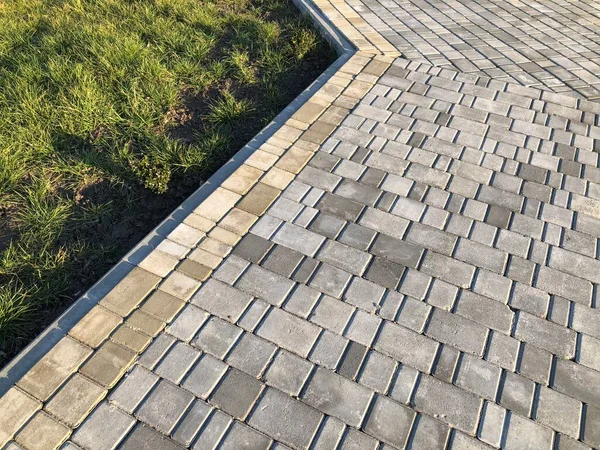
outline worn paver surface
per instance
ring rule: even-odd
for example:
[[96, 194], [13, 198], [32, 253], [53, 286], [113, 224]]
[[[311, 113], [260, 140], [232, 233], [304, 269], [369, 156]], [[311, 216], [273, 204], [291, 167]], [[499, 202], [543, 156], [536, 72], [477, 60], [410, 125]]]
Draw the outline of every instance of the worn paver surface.
[[577, 450], [600, 448], [600, 313], [598, 309], [600, 213], [600, 140], [598, 90], [598, 5], [591, 1], [482, 1], [316, 0], [319, 10], [359, 49], [297, 112], [50, 350], [0, 400], [0, 445], [8, 449], [288, 449], [438, 449]]

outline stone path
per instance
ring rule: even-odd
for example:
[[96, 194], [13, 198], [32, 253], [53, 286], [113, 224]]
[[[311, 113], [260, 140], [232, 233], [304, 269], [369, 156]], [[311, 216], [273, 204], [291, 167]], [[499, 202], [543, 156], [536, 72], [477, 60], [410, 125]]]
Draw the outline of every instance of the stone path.
[[0, 400], [0, 444], [9, 449], [181, 449], [439, 449], [576, 450], [600, 447], [600, 313], [598, 309], [600, 213], [599, 104], [594, 102], [597, 12], [593, 2], [477, 2], [353, 2], [317, 0], [316, 5], [359, 50], [277, 131], [51, 349]]

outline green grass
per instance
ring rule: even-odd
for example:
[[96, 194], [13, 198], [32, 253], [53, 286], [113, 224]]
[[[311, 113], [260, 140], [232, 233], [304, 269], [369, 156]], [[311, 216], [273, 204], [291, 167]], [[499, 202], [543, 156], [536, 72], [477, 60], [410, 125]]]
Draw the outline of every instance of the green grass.
[[305, 18], [285, 0], [0, 0], [0, 365], [20, 349], [113, 264], [145, 234], [281, 110], [331, 62], [334, 55]]

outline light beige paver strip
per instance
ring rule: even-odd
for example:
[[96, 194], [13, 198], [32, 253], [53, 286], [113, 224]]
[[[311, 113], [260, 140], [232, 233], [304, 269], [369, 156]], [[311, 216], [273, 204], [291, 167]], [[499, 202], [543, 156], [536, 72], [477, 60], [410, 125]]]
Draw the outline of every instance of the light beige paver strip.
[[593, 2], [435, 1], [315, 0], [314, 5], [357, 49], [296, 112], [164, 239], [19, 380], [0, 399], [0, 445], [8, 449], [184, 449], [431, 449], [582, 450], [600, 447], [600, 313], [598, 309], [600, 214], [600, 104], [589, 100], [596, 98], [598, 8]]

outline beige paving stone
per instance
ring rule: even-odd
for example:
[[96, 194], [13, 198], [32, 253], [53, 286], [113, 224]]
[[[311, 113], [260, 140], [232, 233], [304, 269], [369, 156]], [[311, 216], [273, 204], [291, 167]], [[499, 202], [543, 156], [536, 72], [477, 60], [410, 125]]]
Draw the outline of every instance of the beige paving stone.
[[165, 325], [165, 323], [160, 320], [149, 315], [139, 310], [135, 310], [131, 315], [126, 321], [126, 324], [133, 329], [141, 332], [149, 336], [154, 337], [162, 330]]
[[170, 273], [174, 268], [178, 264], [179, 260], [167, 254], [155, 249], [143, 260], [139, 264], [140, 267], [160, 277], [164, 277]]
[[121, 325], [111, 338], [115, 342], [132, 350], [140, 354], [149, 344], [151, 341], [150, 337], [125, 325]]
[[239, 241], [240, 237], [239, 235], [223, 228], [220, 225], [216, 227], [209, 233], [210, 237], [216, 240], [226, 244], [229, 246], [233, 246]]
[[212, 270], [208, 267], [196, 262], [189, 259], [185, 259], [178, 267], [177, 270], [184, 274], [197, 280], [201, 282], [205, 281], [209, 277], [212, 272]]
[[100, 306], [96, 306], [87, 314], [69, 331], [69, 335], [89, 346], [95, 348], [99, 346], [122, 321], [121, 317]]
[[177, 313], [186, 304], [183, 301], [162, 291], [157, 291], [151, 295], [141, 307], [141, 311], [151, 315], [165, 322], [171, 321]]
[[48, 403], [45, 408], [51, 415], [70, 427], [77, 427], [91, 411], [105, 396], [107, 392], [104, 388], [98, 385], [80, 374], [75, 374], [58, 392]]
[[160, 280], [158, 276], [140, 268], [136, 267], [107, 294], [100, 302], [101, 305], [114, 312], [124, 317], [128, 315], [156, 286]]
[[293, 114], [292, 119], [301, 122], [308, 124], [315, 120], [325, 109], [322, 105], [316, 104], [312, 99], [302, 106]]
[[218, 222], [235, 204], [241, 197], [240, 195], [226, 189], [219, 187], [195, 209], [195, 213], [208, 219], [214, 222]]
[[263, 171], [267, 170], [274, 165], [278, 158], [277, 156], [273, 154], [260, 149], [257, 149], [245, 162], [245, 164], [254, 167]]
[[188, 247], [193, 247], [203, 238], [205, 234], [204, 232], [184, 223], [180, 223], [168, 236], [168, 240], [169, 239], [181, 245]]
[[266, 210], [280, 194], [280, 190], [262, 183], [258, 183], [243, 199], [237, 206], [241, 209], [257, 216], [262, 215]]
[[0, 399], [0, 446], [4, 446], [15, 434], [33, 415], [36, 411], [42, 407], [42, 403], [26, 394], [15, 387], [11, 387]]
[[220, 185], [224, 188], [242, 195], [246, 193], [258, 180], [263, 174], [262, 170], [243, 164], [230, 176]]
[[47, 353], [43, 356], [41, 360], [20, 379], [17, 384], [20, 388], [42, 401], [46, 401], [59, 387], [86, 359], [93, 352], [90, 348], [69, 337], [64, 337]]
[[284, 190], [294, 178], [294, 174], [280, 169], [276, 167], [274, 167], [269, 170], [261, 180], [261, 183], [271, 186], [279, 190]]
[[177, 271], [174, 271], [167, 277], [159, 287], [160, 290], [183, 300], [188, 300], [195, 291], [201, 286], [201, 282], [182, 273]]
[[231, 250], [231, 246], [219, 240], [215, 239], [211, 237], [206, 239], [202, 241], [199, 247], [205, 250], [218, 256], [223, 257], [227, 256]]
[[208, 252], [202, 249], [198, 248], [189, 255], [189, 259], [190, 259], [206, 266], [214, 270], [221, 262], [222, 258], [218, 256]]
[[80, 370], [82, 374], [103, 386], [109, 388], [113, 386], [120, 379], [122, 375], [128, 368], [136, 357], [136, 353], [133, 351], [110, 341], [106, 341], [98, 350], [86, 363]]
[[288, 172], [295, 174], [299, 173], [300, 171], [306, 164], [314, 154], [313, 152], [300, 148], [296, 146], [289, 149], [276, 164], [276, 167]]
[[234, 208], [219, 222], [219, 226], [240, 236], [245, 235], [253, 224], [258, 220], [257, 216], [237, 208]]
[[38, 412], [34, 418], [25, 426], [17, 436], [16, 441], [28, 450], [55, 450], [67, 439], [71, 432], [69, 428], [61, 424], [43, 412]]
[[210, 231], [211, 228], [215, 226], [215, 222], [212, 221], [195, 213], [191, 213], [184, 219], [184, 223], [202, 231], [206, 233], [206, 232]]

